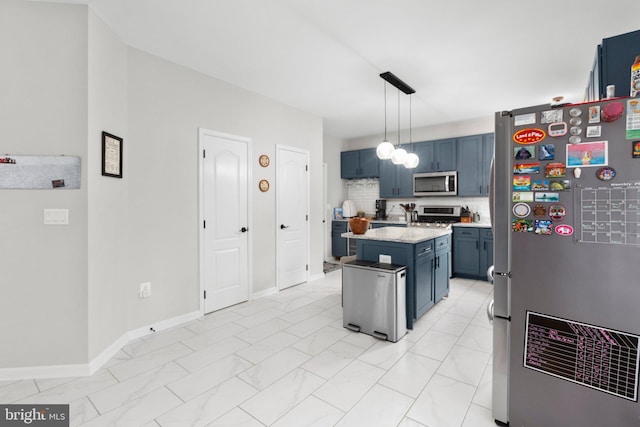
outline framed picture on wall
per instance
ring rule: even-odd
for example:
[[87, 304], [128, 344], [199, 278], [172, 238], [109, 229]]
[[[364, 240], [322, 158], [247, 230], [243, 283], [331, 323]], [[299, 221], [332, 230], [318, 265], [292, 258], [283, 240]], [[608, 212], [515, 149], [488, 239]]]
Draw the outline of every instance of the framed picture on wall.
[[123, 139], [103, 131], [102, 134], [102, 175], [105, 176], [118, 178], [122, 178], [122, 167], [123, 161], [122, 157]]

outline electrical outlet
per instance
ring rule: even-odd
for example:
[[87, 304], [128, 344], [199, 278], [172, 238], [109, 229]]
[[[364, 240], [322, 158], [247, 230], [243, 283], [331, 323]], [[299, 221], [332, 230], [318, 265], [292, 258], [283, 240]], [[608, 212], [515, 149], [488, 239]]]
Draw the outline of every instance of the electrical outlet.
[[140, 288], [139, 293], [140, 298], [147, 298], [151, 296], [151, 283], [149, 282], [145, 282], [140, 284]]
[[389, 255], [387, 255], [379, 254], [379, 263], [384, 264], [382, 263], [391, 264], [392, 262], [392, 257]]

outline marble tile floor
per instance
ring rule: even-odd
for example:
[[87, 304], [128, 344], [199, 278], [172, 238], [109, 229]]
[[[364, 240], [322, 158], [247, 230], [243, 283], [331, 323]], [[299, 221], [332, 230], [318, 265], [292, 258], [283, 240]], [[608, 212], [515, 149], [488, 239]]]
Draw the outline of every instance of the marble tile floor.
[[71, 426], [234, 426], [257, 427], [314, 426], [495, 427], [491, 414], [491, 326], [486, 318], [485, 307], [492, 297], [492, 286], [486, 282], [452, 278], [450, 294], [416, 322], [415, 328], [396, 343], [381, 341], [367, 335], [352, 332], [342, 328], [341, 287], [341, 269], [327, 274], [323, 279], [290, 288], [279, 293], [221, 310], [189, 323], [130, 342], [100, 370], [90, 377], [26, 380], [0, 383], [0, 403], [70, 403]]

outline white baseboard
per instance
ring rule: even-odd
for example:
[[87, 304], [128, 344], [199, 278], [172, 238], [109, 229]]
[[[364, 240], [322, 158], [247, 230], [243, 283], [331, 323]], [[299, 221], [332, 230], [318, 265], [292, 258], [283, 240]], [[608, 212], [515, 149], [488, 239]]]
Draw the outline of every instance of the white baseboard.
[[5, 381], [48, 378], [75, 377], [80, 377], [93, 375], [99, 369], [124, 346], [134, 339], [189, 322], [203, 316], [199, 310], [155, 323], [129, 331], [124, 334], [90, 362], [85, 364], [38, 366], [14, 368], [0, 368], [0, 381]]
[[320, 273], [313, 275], [309, 277], [308, 281], [311, 282], [317, 280], [319, 280], [325, 278], [325, 274], [323, 273]]
[[266, 289], [262, 291], [256, 292], [251, 294], [250, 299], [253, 300], [278, 293], [279, 292], [277, 288], [278, 287], [274, 287]]

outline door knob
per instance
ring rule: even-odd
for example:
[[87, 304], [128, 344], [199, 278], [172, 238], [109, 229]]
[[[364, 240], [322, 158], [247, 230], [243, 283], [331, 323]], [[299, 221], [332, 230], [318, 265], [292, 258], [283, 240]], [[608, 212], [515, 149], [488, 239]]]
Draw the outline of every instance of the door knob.
[[284, 229], [289, 228], [289, 226], [285, 226], [284, 224], [281, 224], [280, 229]]
[[240, 232], [244, 233], [248, 231], [248, 228], [244, 227], [243, 226], [240, 230]]

